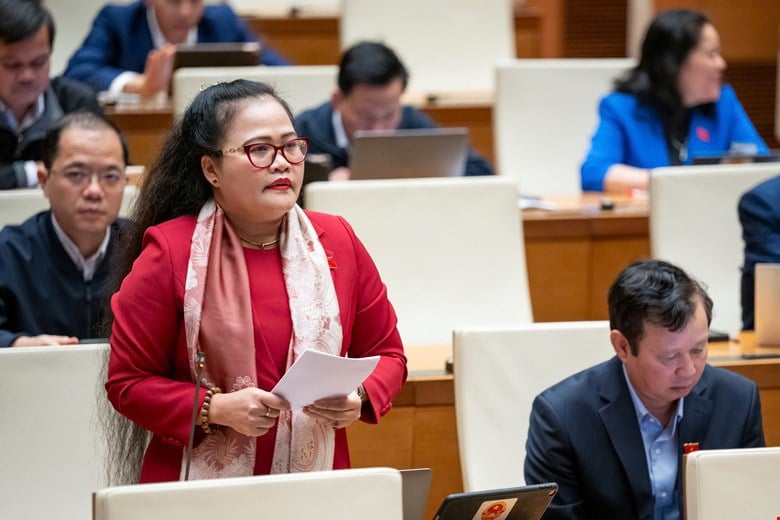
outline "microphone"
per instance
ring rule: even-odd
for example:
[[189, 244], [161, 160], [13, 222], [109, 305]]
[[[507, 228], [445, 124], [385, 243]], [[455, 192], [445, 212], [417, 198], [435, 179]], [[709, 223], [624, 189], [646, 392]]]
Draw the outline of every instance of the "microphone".
[[196, 422], [199, 410], [198, 408], [199, 394], [199, 390], [201, 386], [201, 374], [205, 364], [205, 359], [206, 357], [204, 352], [197, 352], [196, 373], [196, 381], [192, 411], [189, 440], [186, 455], [184, 481], [188, 481], [190, 468], [191, 458], [194, 441]]

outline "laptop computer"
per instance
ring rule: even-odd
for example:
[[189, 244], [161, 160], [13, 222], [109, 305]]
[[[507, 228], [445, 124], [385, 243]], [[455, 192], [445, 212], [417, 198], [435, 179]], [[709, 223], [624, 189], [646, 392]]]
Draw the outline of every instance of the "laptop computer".
[[174, 57], [173, 71], [185, 67], [214, 67], [237, 66], [251, 66], [258, 65], [262, 46], [257, 42], [231, 42], [229, 43], [211, 43], [181, 44], [177, 45]]
[[450, 177], [464, 175], [468, 149], [468, 130], [464, 128], [426, 129], [378, 131], [360, 131], [356, 132], [350, 145], [350, 156], [349, 165], [352, 180], [445, 177]]
[[755, 297], [754, 304], [755, 320], [754, 325], [757, 345], [780, 345], [780, 263], [757, 263], [755, 267]]
[[424, 520], [424, 514], [429, 492], [432, 475], [432, 470], [429, 468], [417, 468], [413, 469], [406, 469], [400, 470], [402, 481], [403, 513], [403, 520]]
[[433, 520], [539, 520], [551, 502], [558, 489], [558, 485], [554, 483], [545, 483], [501, 489], [488, 490], [454, 494], [445, 497]]

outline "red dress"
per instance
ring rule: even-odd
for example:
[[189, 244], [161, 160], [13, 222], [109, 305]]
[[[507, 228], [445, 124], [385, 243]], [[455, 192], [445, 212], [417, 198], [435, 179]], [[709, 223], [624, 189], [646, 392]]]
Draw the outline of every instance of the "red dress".
[[[111, 339], [111, 353], [106, 387], [109, 400], [120, 413], [152, 432], [153, 437], [145, 455], [141, 473], [141, 482], [173, 481], [179, 479], [184, 447], [188, 441], [195, 387], [189, 369], [183, 319], [184, 282], [196, 217], [183, 216], [151, 228], [146, 233], [142, 252], [111, 302], [115, 318]], [[349, 225], [342, 218], [314, 212], [307, 213], [330, 260], [343, 328], [342, 354], [352, 357], [381, 356], [379, 364], [364, 384], [371, 401], [371, 409], [364, 408], [361, 420], [374, 423], [391, 408], [393, 399], [406, 380], [406, 360], [396, 325], [397, 319], [375, 265]], [[284, 373], [292, 325], [278, 250], [244, 250], [250, 281], [258, 387], [270, 391]], [[257, 439], [255, 474], [266, 474], [270, 471], [276, 432], [275, 428]], [[336, 430], [334, 470], [350, 466], [345, 429]], [[196, 443], [204, 436], [199, 426], [196, 430]], [[200, 389], [199, 407], [205, 395], [205, 389]]]

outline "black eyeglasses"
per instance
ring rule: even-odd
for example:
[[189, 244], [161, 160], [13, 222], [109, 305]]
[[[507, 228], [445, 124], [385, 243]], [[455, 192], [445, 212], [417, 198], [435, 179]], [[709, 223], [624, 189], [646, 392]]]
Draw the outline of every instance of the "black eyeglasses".
[[283, 157], [291, 164], [296, 165], [304, 161], [308, 152], [309, 144], [309, 139], [304, 137], [299, 137], [288, 141], [279, 146], [268, 143], [256, 143], [245, 145], [241, 147], [219, 150], [214, 153], [214, 156], [219, 156], [231, 153], [245, 153], [250, 163], [256, 168], [267, 168], [274, 162], [278, 152], [281, 152]]

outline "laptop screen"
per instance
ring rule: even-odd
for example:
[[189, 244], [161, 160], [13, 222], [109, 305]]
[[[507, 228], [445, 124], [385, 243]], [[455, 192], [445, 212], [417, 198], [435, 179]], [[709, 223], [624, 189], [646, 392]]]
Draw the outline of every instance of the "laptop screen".
[[350, 146], [349, 166], [352, 180], [414, 178], [447, 177], [464, 175], [468, 149], [468, 132], [466, 128], [426, 129], [379, 131], [357, 131]]
[[758, 345], [780, 345], [780, 296], [780, 264], [774, 263], [757, 263], [755, 267], [755, 294], [754, 298], [755, 312], [755, 326], [756, 341]]
[[253, 66], [258, 64], [262, 46], [256, 42], [248, 42], [244, 43], [211, 43], [177, 44], [173, 67], [174, 70], [185, 67], [214, 67], [237, 66]]

